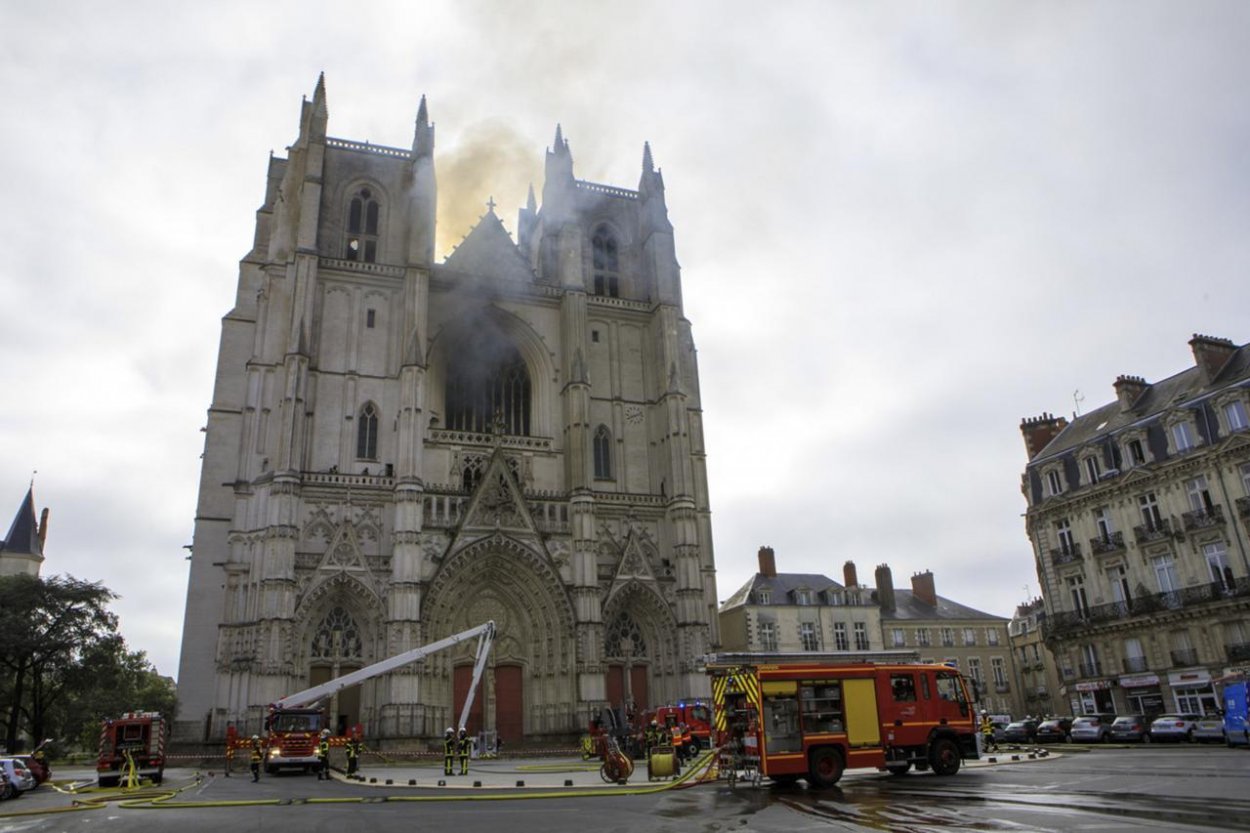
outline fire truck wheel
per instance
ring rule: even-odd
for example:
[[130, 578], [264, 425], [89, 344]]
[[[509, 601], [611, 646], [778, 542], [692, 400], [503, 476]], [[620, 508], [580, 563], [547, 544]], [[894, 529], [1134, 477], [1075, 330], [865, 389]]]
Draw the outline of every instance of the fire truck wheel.
[[932, 744], [929, 755], [931, 767], [934, 773], [941, 776], [953, 775], [958, 772], [961, 762], [960, 752], [955, 742], [947, 738], [942, 738], [937, 740]]
[[120, 782], [120, 776], [100, 776], [98, 779], [98, 787], [107, 788], [117, 787]]
[[911, 765], [908, 761], [900, 763], [890, 764], [886, 766], [887, 771], [892, 775], [897, 776], [901, 776], [907, 774]]
[[844, 769], [843, 758], [838, 750], [830, 747], [825, 747], [812, 751], [810, 758], [808, 780], [811, 785], [818, 788], [831, 787], [839, 781]]
[[772, 777], [772, 779], [776, 785], [783, 787], [789, 787], [794, 785], [798, 780], [798, 775], [778, 775]]

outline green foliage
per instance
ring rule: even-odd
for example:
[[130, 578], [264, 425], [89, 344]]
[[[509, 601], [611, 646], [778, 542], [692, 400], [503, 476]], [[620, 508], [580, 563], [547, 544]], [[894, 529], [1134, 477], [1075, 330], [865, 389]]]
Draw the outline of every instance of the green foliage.
[[106, 606], [117, 596], [100, 584], [80, 581], [71, 577], [36, 578], [24, 575], [0, 578], [0, 706], [6, 745], [14, 750], [22, 733], [35, 740], [50, 737], [93, 750], [100, 719], [133, 710], [158, 710], [171, 717], [174, 701], [172, 684], [158, 675], [143, 653], [129, 651], [117, 630], [117, 618]]

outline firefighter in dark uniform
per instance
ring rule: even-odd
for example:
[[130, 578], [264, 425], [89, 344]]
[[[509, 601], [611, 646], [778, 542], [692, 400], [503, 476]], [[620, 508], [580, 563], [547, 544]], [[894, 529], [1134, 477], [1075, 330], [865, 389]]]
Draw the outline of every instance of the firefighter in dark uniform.
[[449, 727], [446, 730], [443, 744], [444, 748], [444, 773], [447, 777], [453, 775], [453, 764], [457, 746], [457, 741], [453, 728]]
[[323, 729], [320, 738], [316, 751], [318, 780], [330, 780], [329, 767], [329, 739], [330, 733], [329, 729]]
[[472, 745], [472, 740], [468, 735], [465, 726], [460, 726], [457, 749], [460, 767], [459, 775], [466, 776], [469, 774], [469, 761]]
[[651, 749], [660, 743], [660, 737], [658, 723], [656, 720], [652, 720], [646, 729], [644, 735], [644, 750], [645, 756], [649, 759]]
[[252, 775], [253, 782], [259, 781], [261, 763], [263, 759], [263, 755], [259, 735], [252, 735], [251, 744], [249, 751], [249, 764]]
[[346, 747], [347, 765], [347, 774], [350, 776], [355, 774], [357, 770], [360, 751], [360, 739], [354, 736], [349, 739]]

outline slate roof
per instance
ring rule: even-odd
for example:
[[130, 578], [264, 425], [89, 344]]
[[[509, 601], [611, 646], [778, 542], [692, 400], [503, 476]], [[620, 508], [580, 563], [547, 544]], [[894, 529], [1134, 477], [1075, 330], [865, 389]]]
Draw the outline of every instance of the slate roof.
[[754, 590], [767, 589], [771, 591], [769, 605], [786, 605], [793, 604], [790, 595], [793, 590], [806, 589], [820, 592], [844, 589], [842, 585], [822, 574], [800, 574], [780, 573], [772, 577], [766, 577], [758, 572], [721, 605], [721, 611], [747, 604], [751, 594]]
[[1200, 368], [1196, 365], [1165, 379], [1150, 384], [1128, 411], [1121, 411], [1119, 400], [1114, 400], [1076, 418], [1028, 463], [1030, 467], [1053, 459], [1067, 452], [1081, 447], [1098, 438], [1153, 419], [1167, 411], [1229, 388], [1250, 386], [1250, 345], [1243, 345], [1235, 351], [1210, 385], [1204, 385]]
[[12, 523], [5, 539], [0, 542], [0, 551], [12, 553], [42, 555], [42, 549], [39, 542], [37, 522], [35, 512], [33, 496], [33, 489], [31, 487], [22, 503]]
[[881, 610], [882, 622], [893, 621], [939, 620], [973, 620], [978, 619], [990, 621], [1007, 622], [1007, 618], [984, 612], [953, 601], [939, 595], [936, 606], [930, 605], [920, 599], [910, 590], [895, 588], [894, 592], [896, 608], [892, 611]]

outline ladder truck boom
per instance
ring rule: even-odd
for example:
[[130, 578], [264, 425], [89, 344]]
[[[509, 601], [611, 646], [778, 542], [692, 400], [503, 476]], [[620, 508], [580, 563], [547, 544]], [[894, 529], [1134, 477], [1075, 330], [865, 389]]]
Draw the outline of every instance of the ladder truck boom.
[[476, 637], [478, 642], [473, 678], [460, 718], [460, 725], [464, 725], [495, 634], [495, 622], [491, 621], [432, 643], [401, 653], [319, 685], [286, 696], [275, 702], [272, 707], [276, 709], [287, 709], [308, 706], [332, 695], [344, 688], [400, 668], [436, 652]]

